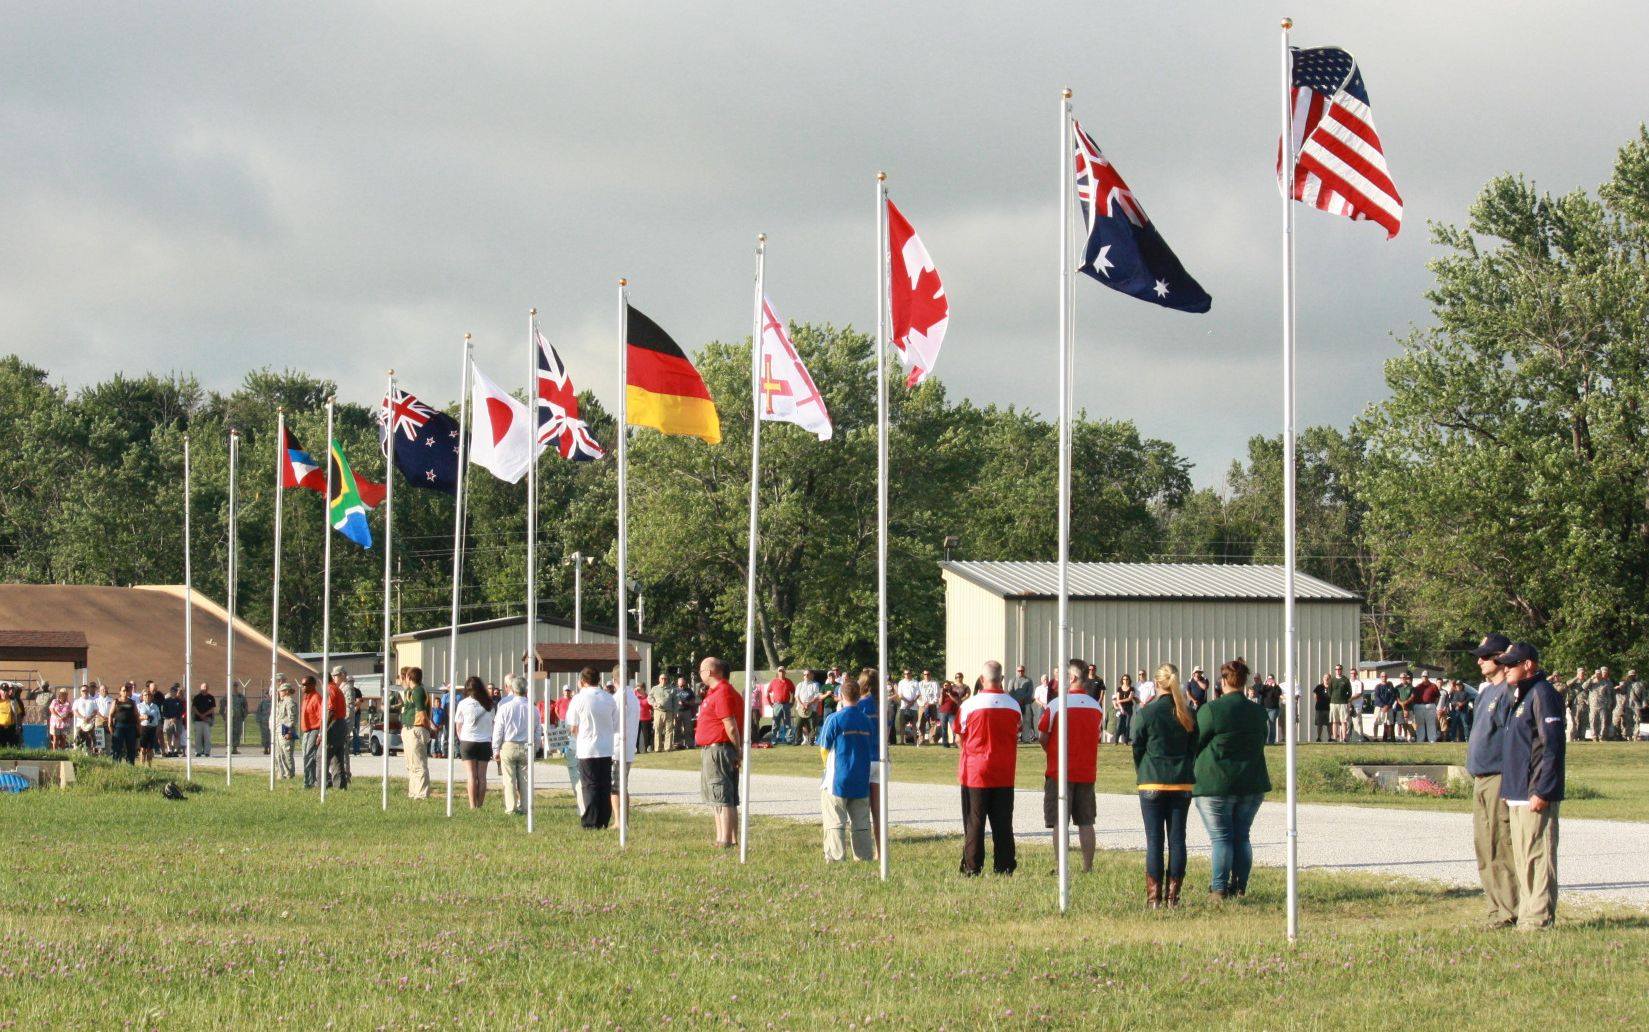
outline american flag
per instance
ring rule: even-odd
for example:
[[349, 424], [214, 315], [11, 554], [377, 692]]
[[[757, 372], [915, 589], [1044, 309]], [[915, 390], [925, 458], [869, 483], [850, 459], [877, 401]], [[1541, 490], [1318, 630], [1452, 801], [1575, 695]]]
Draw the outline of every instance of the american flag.
[[[1403, 205], [1390, 175], [1373, 119], [1368, 95], [1354, 56], [1337, 47], [1293, 49], [1292, 125], [1296, 157], [1292, 198], [1327, 212], [1380, 224], [1392, 238], [1400, 229]], [[1283, 159], [1279, 146], [1279, 176]]]
[[564, 459], [586, 461], [603, 458], [604, 451], [595, 440], [587, 425], [579, 416], [577, 397], [566, 370], [554, 349], [534, 324], [533, 331], [538, 353], [537, 392], [537, 445], [540, 450], [553, 444]]

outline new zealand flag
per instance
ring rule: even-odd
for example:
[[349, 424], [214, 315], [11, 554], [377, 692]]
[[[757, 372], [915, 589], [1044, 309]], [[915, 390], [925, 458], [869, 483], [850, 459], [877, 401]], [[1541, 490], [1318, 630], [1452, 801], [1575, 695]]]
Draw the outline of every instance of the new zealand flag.
[[387, 455], [389, 432], [397, 434], [394, 451], [394, 464], [412, 486], [456, 494], [458, 471], [459, 426], [453, 418], [428, 406], [409, 393], [396, 388], [393, 398], [386, 398], [378, 414], [380, 443]]
[[1190, 276], [1153, 225], [1117, 170], [1108, 162], [1091, 137], [1073, 119], [1076, 193], [1088, 233], [1080, 271], [1120, 292], [1168, 308], [1197, 313], [1208, 312], [1212, 297]]

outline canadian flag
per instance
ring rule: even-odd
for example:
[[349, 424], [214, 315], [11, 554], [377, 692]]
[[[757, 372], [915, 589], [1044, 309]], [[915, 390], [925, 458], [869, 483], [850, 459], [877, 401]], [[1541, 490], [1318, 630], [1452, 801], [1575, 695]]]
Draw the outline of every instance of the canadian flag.
[[512, 484], [520, 481], [525, 475], [532, 459], [530, 417], [527, 407], [494, 383], [472, 363], [471, 432], [470, 461], [486, 469], [500, 479]]
[[890, 296], [894, 343], [899, 350], [908, 373], [907, 386], [914, 387], [930, 375], [936, 362], [948, 323], [948, 303], [942, 283], [931, 258], [913, 228], [891, 201], [887, 200]]
[[762, 326], [757, 386], [761, 420], [791, 422], [815, 434], [820, 441], [830, 440], [833, 433], [830, 417], [817, 388], [789, 338], [784, 323], [765, 295], [762, 300]]

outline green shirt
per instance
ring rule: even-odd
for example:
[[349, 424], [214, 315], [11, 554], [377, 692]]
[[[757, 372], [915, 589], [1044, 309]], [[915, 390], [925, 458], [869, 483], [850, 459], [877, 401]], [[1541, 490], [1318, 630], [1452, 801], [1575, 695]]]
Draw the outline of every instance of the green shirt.
[[430, 708], [425, 688], [420, 684], [403, 691], [403, 705], [401, 718], [403, 727], [408, 728], [415, 726], [418, 713], [423, 712], [427, 714]]
[[1230, 692], [1198, 709], [1195, 748], [1195, 796], [1233, 796], [1265, 793], [1271, 789], [1264, 752], [1267, 726], [1266, 712], [1261, 706], [1248, 700], [1239, 692]]
[[1350, 680], [1343, 676], [1335, 676], [1330, 679], [1329, 688], [1329, 700], [1331, 704], [1349, 704], [1352, 694]]

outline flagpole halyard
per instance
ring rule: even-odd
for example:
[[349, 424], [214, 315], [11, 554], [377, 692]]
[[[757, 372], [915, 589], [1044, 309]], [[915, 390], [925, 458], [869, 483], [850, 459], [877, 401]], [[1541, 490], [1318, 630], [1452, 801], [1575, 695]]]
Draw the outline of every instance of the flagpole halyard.
[[876, 173], [877, 266], [876, 293], [877, 302], [875, 359], [877, 380], [877, 503], [878, 525], [877, 550], [877, 632], [878, 692], [876, 697], [878, 729], [878, 852], [881, 880], [889, 878], [889, 791], [891, 783], [888, 716], [888, 609], [887, 586], [888, 547], [889, 406], [887, 376], [888, 294], [887, 213], [886, 172]]
[[1296, 585], [1296, 348], [1293, 186], [1297, 158], [1293, 131], [1292, 64], [1289, 35], [1293, 20], [1286, 18], [1281, 21], [1282, 146], [1285, 157], [1281, 178], [1283, 214], [1283, 404], [1284, 556], [1284, 662], [1287, 715], [1285, 734], [1286, 797], [1286, 936], [1291, 943], [1298, 939], [1298, 862], [1297, 752], [1300, 686], [1298, 682], [1295, 597]]
[[1071, 300], [1070, 261], [1071, 189], [1070, 147], [1071, 89], [1065, 88], [1061, 95], [1059, 137], [1059, 215], [1058, 416], [1059, 422], [1057, 466], [1058, 516], [1058, 562], [1057, 639], [1052, 706], [1057, 706], [1057, 815], [1054, 835], [1058, 881], [1058, 909], [1063, 914], [1069, 910], [1069, 685], [1069, 555], [1071, 488], [1071, 348], [1069, 321]]
[[616, 554], [617, 562], [617, 657], [618, 683], [615, 694], [618, 705], [618, 746], [616, 760], [619, 791], [618, 826], [620, 849], [628, 846], [627, 778], [624, 761], [627, 752], [626, 723], [628, 700], [623, 693], [627, 691], [627, 644], [628, 640], [627, 583], [627, 523], [628, 511], [627, 488], [627, 438], [628, 330], [627, 279], [619, 278], [618, 283], [619, 346], [619, 384], [620, 398], [618, 414], [617, 470], [618, 480]]
[[225, 778], [226, 786], [232, 785], [233, 760], [236, 743], [234, 736], [234, 670], [235, 620], [237, 596], [237, 514], [236, 497], [239, 444], [239, 431], [231, 428], [229, 435], [228, 502], [228, 552], [226, 576], [226, 643], [225, 648], [226, 670], [225, 696], [226, 714], [226, 757]]
[[739, 839], [739, 856], [741, 864], [747, 860], [751, 775], [752, 702], [755, 697], [755, 642], [758, 545], [758, 523], [761, 421], [760, 360], [762, 349], [762, 310], [764, 295], [765, 234], [758, 234], [757, 240], [751, 347], [751, 458], [747, 547], [747, 591], [745, 657], [745, 679], [746, 695], [740, 776]]
[[332, 543], [333, 532], [330, 509], [334, 486], [333, 436], [335, 431], [335, 398], [329, 396], [326, 401], [326, 489], [323, 502], [323, 611], [321, 689], [320, 710], [321, 714], [320, 739], [317, 755], [317, 771], [319, 783], [319, 799], [324, 804], [329, 777], [330, 679], [330, 625], [331, 613], [330, 590]]
[[455, 714], [457, 699], [458, 649], [463, 553], [463, 523], [467, 467], [465, 449], [467, 439], [470, 384], [472, 336], [466, 332], [463, 340], [456, 477], [448, 667], [447, 704], [445, 718], [445, 726], [447, 761], [446, 816], [450, 818], [453, 813], [456, 751]]
[[269, 757], [269, 787], [272, 792], [275, 788], [277, 755], [282, 746], [278, 733], [279, 726], [276, 711], [279, 702], [278, 687], [280, 592], [280, 579], [282, 544], [282, 522], [284, 497], [285, 427], [284, 409], [278, 409], [274, 451], [275, 455], [273, 552], [272, 578], [270, 651], [270, 677], [268, 691], [270, 701], [269, 738], [272, 746]]
[[[397, 435], [394, 420], [395, 371], [389, 368], [383, 406], [385, 440], [384, 551], [383, 577], [381, 715], [383, 722], [381, 794], [381, 810], [387, 811], [389, 794], [390, 713], [390, 687], [393, 664], [391, 633], [391, 602], [393, 586], [393, 531], [394, 455]], [[405, 739], [411, 734], [411, 728], [402, 726], [403, 756], [407, 755]]]

